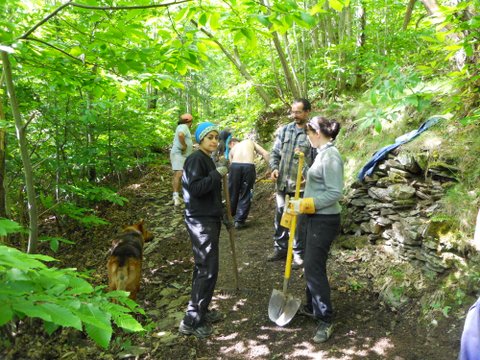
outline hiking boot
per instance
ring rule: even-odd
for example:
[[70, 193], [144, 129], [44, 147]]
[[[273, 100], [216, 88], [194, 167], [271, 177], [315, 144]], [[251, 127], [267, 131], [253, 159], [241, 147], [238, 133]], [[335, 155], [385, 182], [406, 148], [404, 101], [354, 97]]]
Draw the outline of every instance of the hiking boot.
[[270, 262], [283, 260], [286, 259], [287, 252], [284, 250], [274, 249], [274, 250], [273, 254], [268, 257], [267, 260], [268, 261]]
[[303, 268], [304, 261], [300, 256], [296, 255], [295, 254], [293, 260], [292, 265], [292, 269], [299, 269]]
[[225, 314], [222, 313], [216, 310], [207, 311], [207, 312], [205, 316], [205, 320], [210, 323], [214, 323], [218, 322], [222, 320], [226, 317]]
[[185, 324], [183, 320], [182, 320], [179, 326], [179, 332], [184, 335], [193, 335], [198, 338], [205, 338], [209, 336], [213, 333], [213, 329], [211, 325], [204, 323], [195, 327]]
[[331, 323], [327, 323], [321, 320], [319, 320], [318, 325], [315, 336], [314, 335], [313, 341], [316, 343], [322, 343], [328, 340], [330, 337], [333, 331], [333, 326]]
[[302, 316], [306, 316], [315, 319], [315, 317], [312, 309], [307, 305], [304, 305], [300, 307], [298, 311], [298, 314]]

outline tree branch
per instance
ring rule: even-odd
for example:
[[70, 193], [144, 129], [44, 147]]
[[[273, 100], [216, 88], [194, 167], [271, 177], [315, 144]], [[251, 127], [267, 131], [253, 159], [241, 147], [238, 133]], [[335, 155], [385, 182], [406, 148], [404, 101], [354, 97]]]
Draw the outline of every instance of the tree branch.
[[126, 10], [147, 9], [152, 8], [167, 7], [171, 5], [174, 5], [192, 1], [193, 0], [176, 0], [172, 2], [167, 3], [146, 5], [130, 6], [117, 6], [119, 7], [111, 6], [93, 6], [76, 3], [73, 2], [73, 0], [71, 0], [59, 7], [46, 17], [36, 24], [25, 33], [16, 39], [18, 40], [23, 39], [27, 39], [34, 31], [42, 25], [55, 16], [62, 10], [68, 6], [78, 7], [80, 8], [94, 10], [111, 10], [113, 11]]
[[94, 64], [86, 62], [81, 59], [78, 58], [55, 46], [47, 42], [36, 38], [31, 37], [27, 40], [35, 41], [43, 44], [54, 49], [55, 50], [60, 52], [66, 56], [67, 56], [77, 61], [90, 65], [94, 65]]

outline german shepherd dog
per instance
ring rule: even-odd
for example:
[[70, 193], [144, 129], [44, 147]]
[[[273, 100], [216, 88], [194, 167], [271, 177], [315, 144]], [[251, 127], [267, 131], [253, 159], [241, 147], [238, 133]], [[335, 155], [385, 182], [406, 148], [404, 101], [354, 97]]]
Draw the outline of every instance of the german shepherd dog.
[[143, 220], [133, 225], [125, 226], [120, 234], [118, 234], [112, 242], [111, 253], [109, 257], [107, 266], [108, 270], [109, 291], [120, 290], [131, 292], [129, 297], [135, 300], [140, 287], [143, 252], [144, 243], [153, 239], [153, 234], [147, 231], [144, 225], [144, 221]]

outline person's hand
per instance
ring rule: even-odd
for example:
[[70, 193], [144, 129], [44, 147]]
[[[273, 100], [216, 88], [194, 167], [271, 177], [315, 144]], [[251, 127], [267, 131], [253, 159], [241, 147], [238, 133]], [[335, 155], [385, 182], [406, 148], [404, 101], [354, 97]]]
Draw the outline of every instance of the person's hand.
[[273, 170], [270, 176], [272, 180], [277, 180], [279, 175], [279, 173], [278, 169], [274, 169], [276, 170]]
[[234, 224], [233, 220], [229, 219], [229, 217], [226, 213], [226, 211], [225, 210], [222, 217], [222, 221], [225, 226], [227, 230], [230, 230], [234, 228]]
[[228, 173], [228, 168], [225, 166], [220, 166], [216, 168], [217, 172], [223, 177], [224, 176]]
[[313, 198], [309, 197], [311, 198], [296, 199], [292, 199], [289, 201], [289, 205], [287, 211], [288, 212], [294, 215], [303, 214], [314, 214], [315, 212], [315, 207]]
[[301, 213], [300, 210], [301, 199], [290, 199], [287, 211], [288, 212], [293, 215], [297, 215]]

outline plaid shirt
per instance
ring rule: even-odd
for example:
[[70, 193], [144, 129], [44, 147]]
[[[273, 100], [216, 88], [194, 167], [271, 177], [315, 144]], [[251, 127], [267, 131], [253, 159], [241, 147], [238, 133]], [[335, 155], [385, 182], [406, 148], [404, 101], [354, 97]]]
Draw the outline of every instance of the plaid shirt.
[[276, 136], [270, 156], [270, 166], [272, 171], [278, 169], [279, 173], [277, 181], [277, 190], [284, 191], [288, 193], [294, 193], [295, 191], [298, 166], [298, 158], [294, 157], [295, 148], [305, 153], [305, 164], [302, 172], [306, 179], [306, 172], [313, 161], [313, 151], [306, 134], [305, 128], [301, 129], [297, 128], [295, 122], [291, 122], [280, 129]]

